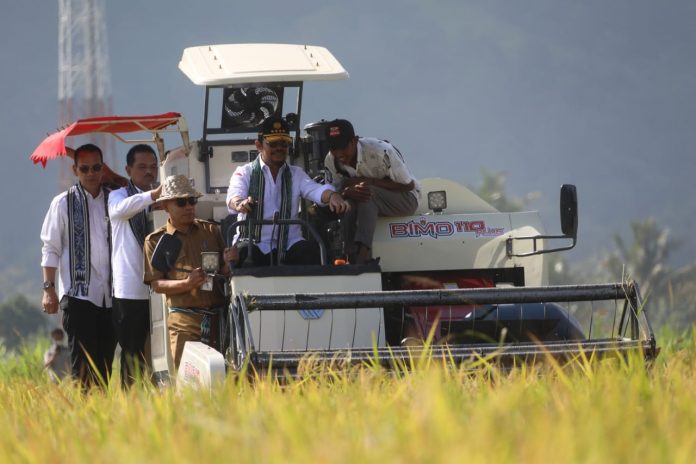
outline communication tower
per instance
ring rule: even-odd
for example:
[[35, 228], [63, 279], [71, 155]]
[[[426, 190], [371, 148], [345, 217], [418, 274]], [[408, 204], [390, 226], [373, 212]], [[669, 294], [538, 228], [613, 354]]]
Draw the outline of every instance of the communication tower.
[[[109, 61], [105, 17], [105, 6], [103, 0], [59, 0], [58, 80], [59, 122], [61, 127], [82, 118], [112, 114], [112, 103]], [[79, 141], [78, 144], [87, 143], [94, 143], [102, 149], [106, 163], [115, 168], [114, 143], [112, 138], [98, 133]], [[63, 189], [74, 182], [70, 166], [71, 160], [63, 159], [61, 163], [59, 183]]]

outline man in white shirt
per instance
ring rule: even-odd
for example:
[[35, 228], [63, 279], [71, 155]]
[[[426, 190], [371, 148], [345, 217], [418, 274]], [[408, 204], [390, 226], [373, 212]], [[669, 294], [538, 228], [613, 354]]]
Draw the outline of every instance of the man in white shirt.
[[[79, 180], [76, 184], [53, 199], [44, 220], [41, 232], [42, 248], [42, 270], [44, 279], [42, 305], [45, 313], [54, 314], [61, 308], [63, 312], [62, 324], [68, 336], [73, 378], [80, 380], [84, 388], [98, 382], [104, 385], [109, 380], [116, 343], [116, 339], [111, 318], [110, 232], [107, 211], [107, 192], [101, 185], [103, 161], [101, 149], [92, 144], [86, 144], [75, 150], [73, 171]], [[60, 279], [56, 285], [56, 273]]]
[[109, 196], [108, 207], [111, 225], [113, 249], [112, 256], [113, 288], [113, 321], [118, 341], [121, 347], [121, 383], [124, 388], [130, 387], [138, 372], [143, 373], [147, 363], [145, 356], [145, 345], [150, 325], [149, 287], [143, 283], [143, 246], [146, 235], [147, 212], [158, 199], [161, 193], [161, 186], [151, 189], [157, 178], [158, 166], [157, 155], [151, 146], [139, 144], [131, 147], [126, 156], [127, 165], [125, 169], [130, 179], [127, 186], [111, 192]]
[[330, 152], [326, 156], [324, 165], [328, 170], [327, 177], [341, 195], [351, 203], [351, 213], [344, 217], [346, 244], [350, 249], [349, 262], [361, 264], [369, 260], [371, 256], [372, 242], [378, 216], [405, 216], [415, 214], [420, 196], [420, 187], [418, 182], [408, 169], [400, 152], [389, 142], [375, 138], [357, 137], [350, 121], [337, 119], [328, 123], [326, 127], [326, 138]]
[[[237, 168], [231, 177], [227, 195], [227, 203], [230, 213], [240, 213], [239, 219], [245, 219], [249, 215], [256, 219], [271, 220], [277, 212], [280, 219], [296, 219], [298, 215], [300, 198], [305, 198], [339, 213], [347, 211], [349, 207], [340, 195], [335, 192], [332, 186], [319, 184], [311, 179], [300, 167], [289, 165], [286, 161], [292, 140], [287, 122], [283, 118], [272, 117], [265, 120], [255, 144], [260, 155], [252, 162]], [[273, 257], [283, 264], [319, 264], [319, 254], [317, 245], [304, 239], [301, 234], [301, 225], [264, 225], [247, 230], [244, 226], [241, 233], [238, 232], [234, 239], [239, 249], [240, 261], [245, 263], [248, 247], [239, 245], [239, 241], [253, 238], [252, 254], [251, 258], [253, 265], [268, 265]]]

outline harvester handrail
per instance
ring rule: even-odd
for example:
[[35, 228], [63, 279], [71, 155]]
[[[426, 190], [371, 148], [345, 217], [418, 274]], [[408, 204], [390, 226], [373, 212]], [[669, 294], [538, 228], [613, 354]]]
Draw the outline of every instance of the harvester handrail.
[[[256, 225], [299, 225], [303, 226], [307, 229], [319, 246], [321, 265], [326, 266], [327, 264], [327, 254], [325, 244], [318, 233], [311, 224], [304, 220], [300, 219], [282, 219], [275, 217], [269, 220], [258, 220], [247, 216], [245, 219], [236, 221], [228, 227], [226, 241], [228, 246], [232, 246], [232, 241], [233, 235], [237, 227], [241, 225], [245, 225], [250, 228]], [[247, 245], [249, 248], [249, 253], [251, 253], [251, 248], [252, 240], [248, 240]]]
[[244, 298], [247, 302], [249, 310], [260, 310], [264, 311], [281, 310], [312, 309], [368, 308], [402, 304], [412, 306], [443, 305], [500, 304], [552, 302], [561, 302], [630, 299], [634, 296], [634, 288], [633, 284], [617, 283], [604, 284], [570, 285], [539, 287], [520, 287], [457, 289], [414, 290], [365, 292], [319, 293], [289, 294], [245, 294]]

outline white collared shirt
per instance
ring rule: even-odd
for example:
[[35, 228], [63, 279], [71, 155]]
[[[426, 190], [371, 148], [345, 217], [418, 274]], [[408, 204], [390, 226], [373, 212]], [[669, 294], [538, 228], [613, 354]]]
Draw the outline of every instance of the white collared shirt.
[[[277, 183], [273, 179], [270, 168], [259, 158], [265, 183], [263, 208], [264, 212], [263, 219], [273, 219], [274, 213], [280, 211], [282, 188], [282, 176], [285, 169], [290, 169], [292, 180], [291, 220], [298, 217], [300, 197], [307, 199], [321, 205], [321, 197], [324, 191], [335, 189], [330, 185], [323, 185], [314, 181], [299, 167], [286, 164], [280, 169], [277, 175]], [[234, 197], [248, 198], [249, 192], [249, 186], [252, 170], [252, 162], [237, 168], [231, 177], [227, 195], [228, 211], [234, 215], [239, 212], [229, 207], [229, 201]], [[275, 237], [271, 246], [273, 226], [267, 225], [262, 227], [260, 241], [257, 245], [264, 254], [268, 254], [272, 249], [277, 247], [279, 227], [275, 227]], [[290, 225], [288, 239], [288, 247], [303, 239], [300, 225]], [[240, 213], [238, 219], [242, 220], [246, 218], [246, 214]], [[234, 239], [235, 244], [239, 237], [239, 232]]]
[[110, 193], [108, 201], [108, 205], [112, 234], [112, 259], [113, 293], [116, 298], [144, 300], [149, 298], [149, 287], [143, 283], [143, 249], [137, 241], [129, 222], [131, 218], [150, 206], [154, 203], [150, 192], [143, 192], [139, 189], [137, 194], [128, 197], [127, 188], [123, 187]]
[[[104, 304], [107, 308], [111, 307], [109, 248], [108, 241], [108, 219], [104, 199], [104, 194], [102, 189], [96, 198], [86, 192], [89, 217], [90, 241], [90, 276], [89, 287], [87, 296], [76, 295], [75, 298], [87, 300], [101, 308]], [[41, 266], [57, 268], [58, 272], [58, 281], [56, 285], [59, 299], [68, 292], [71, 286], [70, 273], [70, 256], [68, 214], [67, 207], [67, 192], [63, 192], [53, 199], [44, 220], [41, 232], [41, 239], [43, 243]]]
[[[335, 188], [340, 189], [346, 177], [362, 177], [378, 179], [388, 178], [397, 183], [408, 184], [413, 180], [414, 188], [411, 192], [416, 198], [420, 200], [420, 185], [418, 181], [411, 173], [406, 165], [402, 155], [392, 144], [383, 140], [373, 138], [359, 137], [357, 146], [356, 168], [338, 163], [331, 152], [326, 155], [324, 164], [329, 171], [331, 176], [329, 180]], [[349, 175], [347, 176], [339, 172], [340, 167]]]

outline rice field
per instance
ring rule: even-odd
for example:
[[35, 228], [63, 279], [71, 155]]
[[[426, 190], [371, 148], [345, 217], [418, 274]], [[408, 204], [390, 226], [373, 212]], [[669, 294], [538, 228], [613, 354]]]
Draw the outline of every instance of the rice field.
[[0, 461], [26, 463], [82, 462], [319, 462], [323, 463], [540, 462], [629, 462], [692, 463], [696, 454], [696, 337], [692, 331], [688, 335], [661, 337], [662, 354], [648, 370], [640, 358], [589, 363], [582, 361], [563, 367], [552, 364], [501, 371], [490, 365], [474, 373], [463, 370], [447, 370], [430, 360], [422, 360], [414, 370], [390, 373], [370, 366], [346, 372], [325, 370], [281, 386], [272, 380], [231, 377], [211, 392], [159, 390], [142, 381], [125, 394], [114, 380], [106, 391], [96, 389], [86, 394], [70, 383], [55, 385], [46, 380], [41, 368], [42, 345], [27, 348], [17, 357], [4, 356], [0, 371]]

